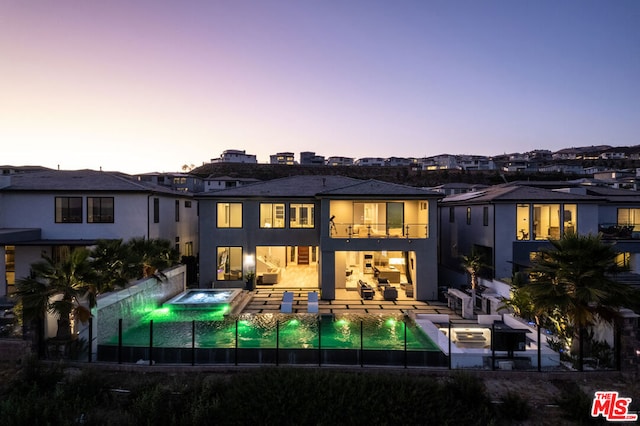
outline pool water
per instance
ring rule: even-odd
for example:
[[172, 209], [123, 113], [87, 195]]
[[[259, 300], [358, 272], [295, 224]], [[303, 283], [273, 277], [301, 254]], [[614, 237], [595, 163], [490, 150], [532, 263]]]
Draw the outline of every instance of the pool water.
[[229, 307], [242, 291], [238, 289], [191, 289], [183, 293], [164, 303], [164, 306], [179, 309], [191, 309], [202, 308], [204, 309]]
[[[149, 313], [138, 325], [123, 331], [122, 346], [150, 346], [150, 321], [153, 320], [153, 347], [188, 348], [192, 347], [192, 327], [195, 320], [195, 348], [233, 348], [236, 344], [236, 332], [238, 348], [292, 348], [309, 349], [314, 348], [403, 350], [405, 346], [405, 319], [401, 314], [393, 315], [363, 315], [345, 314], [334, 317], [328, 316], [319, 317], [315, 315], [253, 314], [244, 314], [237, 317], [225, 317], [220, 310], [185, 309], [175, 310], [166, 307]], [[406, 346], [407, 350], [440, 351], [437, 347], [416, 324], [407, 318], [406, 331]], [[117, 329], [106, 344], [115, 346], [118, 342]]]

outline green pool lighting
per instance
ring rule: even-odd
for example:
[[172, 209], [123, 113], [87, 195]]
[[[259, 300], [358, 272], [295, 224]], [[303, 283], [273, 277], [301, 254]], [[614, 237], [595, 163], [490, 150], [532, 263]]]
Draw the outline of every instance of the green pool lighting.
[[391, 327], [395, 327], [396, 325], [396, 320], [392, 318], [389, 318], [386, 322], [387, 326]]

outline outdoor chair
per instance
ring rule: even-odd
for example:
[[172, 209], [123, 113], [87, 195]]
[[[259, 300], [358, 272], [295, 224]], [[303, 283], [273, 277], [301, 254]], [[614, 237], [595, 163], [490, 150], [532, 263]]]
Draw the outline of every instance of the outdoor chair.
[[283, 295], [283, 298], [281, 304], [281, 312], [284, 313], [292, 313], [293, 296], [293, 292], [285, 291]]
[[318, 313], [318, 293], [314, 291], [315, 292], [308, 292], [308, 312], [311, 313]]

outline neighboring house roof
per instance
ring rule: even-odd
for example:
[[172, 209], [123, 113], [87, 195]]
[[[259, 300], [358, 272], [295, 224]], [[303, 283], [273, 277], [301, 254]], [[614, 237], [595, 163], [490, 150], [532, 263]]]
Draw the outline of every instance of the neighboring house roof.
[[324, 190], [332, 189], [349, 185], [360, 181], [356, 179], [341, 176], [305, 175], [300, 175], [270, 180], [262, 182], [251, 183], [241, 186], [208, 193], [200, 193], [196, 196], [200, 198], [219, 197], [313, 197]]
[[219, 197], [305, 197], [328, 196], [422, 196], [433, 196], [442, 197], [442, 194], [436, 192], [408, 186], [395, 184], [374, 180], [365, 181], [347, 177], [328, 175], [299, 175], [250, 184], [239, 187], [221, 190], [211, 193], [201, 193], [196, 196], [200, 198]]
[[99, 191], [118, 192], [149, 192], [173, 195], [188, 196], [184, 192], [173, 190], [167, 187], [149, 182], [137, 181], [130, 176], [123, 173], [88, 170], [66, 171], [51, 170], [47, 171], [11, 175], [10, 180], [6, 186], [0, 188], [0, 191], [90, 191], [95, 192]]
[[597, 202], [602, 198], [587, 195], [583, 195], [556, 191], [527, 186], [520, 186], [498, 185], [482, 191], [473, 192], [449, 196], [442, 200], [442, 205], [451, 204], [481, 204], [501, 202], [508, 202], [512, 203], [517, 202], [540, 201], [545, 202]]
[[260, 182], [260, 180], [256, 178], [235, 177], [225, 176], [221, 176], [211, 175], [204, 179], [206, 181], [214, 180], [215, 181], [224, 181], [245, 182]]
[[609, 202], [622, 203], [620, 202], [629, 203], [640, 203], [640, 193], [634, 190], [620, 189], [603, 186], [585, 186], [587, 195], [595, 196], [606, 199]]
[[427, 196], [440, 198], [444, 195], [438, 192], [420, 188], [397, 184], [375, 180], [359, 181], [351, 185], [339, 188], [322, 191], [317, 195], [324, 196], [372, 196], [397, 197], [408, 197], [412, 196], [423, 197]]

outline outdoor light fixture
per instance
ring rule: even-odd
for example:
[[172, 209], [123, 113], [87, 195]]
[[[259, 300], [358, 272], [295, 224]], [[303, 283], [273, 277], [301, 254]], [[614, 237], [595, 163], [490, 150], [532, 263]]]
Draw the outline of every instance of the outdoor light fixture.
[[248, 254], [244, 256], [244, 263], [247, 270], [252, 270], [255, 265], [255, 259], [254, 255], [250, 254]]

